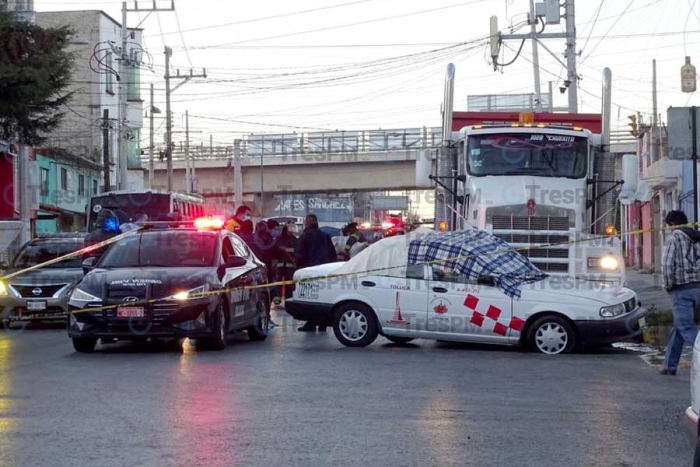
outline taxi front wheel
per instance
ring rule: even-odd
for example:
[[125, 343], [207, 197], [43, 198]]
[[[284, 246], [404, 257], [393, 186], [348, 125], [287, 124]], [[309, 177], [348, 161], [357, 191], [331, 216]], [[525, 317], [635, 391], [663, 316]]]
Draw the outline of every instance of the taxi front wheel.
[[364, 347], [375, 341], [378, 335], [378, 328], [377, 319], [372, 309], [363, 304], [350, 302], [342, 305], [335, 311], [333, 322], [333, 328], [336, 338], [344, 345], [350, 347]]
[[570, 352], [574, 349], [576, 336], [572, 325], [565, 319], [556, 315], [546, 315], [537, 319], [528, 329], [527, 340], [530, 347], [535, 350], [541, 353], [551, 355], [561, 354]]

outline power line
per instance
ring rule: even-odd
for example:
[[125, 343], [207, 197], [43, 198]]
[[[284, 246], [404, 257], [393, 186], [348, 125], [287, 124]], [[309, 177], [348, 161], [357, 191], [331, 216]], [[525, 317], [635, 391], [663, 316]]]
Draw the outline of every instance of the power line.
[[580, 50], [586, 50], [586, 48], [593, 32], [594, 32], [595, 27], [602, 9], [603, 5], [605, 2], [605, 0], [601, 0], [600, 4], [595, 15], [591, 29], [582, 49]]
[[580, 64], [583, 64], [586, 60], [586, 59], [590, 57], [595, 50], [600, 44], [608, 35], [633, 4], [635, 0], [631, 0], [627, 6], [624, 11], [620, 14], [611, 26], [604, 35], [598, 41], [587, 55], [586, 57], [582, 58]]
[[412, 16], [455, 8], [478, 3], [482, 3], [488, 0], [471, 0], [471, 1], [429, 9], [378, 18], [345, 24], [289, 33], [275, 35], [258, 38], [239, 41], [228, 43], [205, 46], [194, 47], [191, 49], [205, 49], [249, 43], [272, 39], [283, 38], [320, 32], [379, 22]]
[[360, 0], [352, 2], [298, 11], [250, 19], [233, 22], [200, 27], [170, 32], [160, 33], [163, 35], [181, 34], [183, 33], [203, 30], [207, 30], [257, 22], [305, 14], [326, 10], [339, 8], [374, 1], [372, 0]]
[[186, 45], [184, 37], [182, 33], [182, 29], [181, 29], [178, 15], [177, 10], [174, 10], [176, 22], [178, 29], [185, 53], [189, 63], [191, 69], [194, 68], [192, 61], [190, 57], [188, 49]]

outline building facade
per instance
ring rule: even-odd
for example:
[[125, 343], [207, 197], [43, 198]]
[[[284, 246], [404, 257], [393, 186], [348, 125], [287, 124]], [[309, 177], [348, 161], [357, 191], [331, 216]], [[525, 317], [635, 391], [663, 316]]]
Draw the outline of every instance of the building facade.
[[[639, 201], [630, 209], [629, 228], [633, 230], [640, 229], [644, 232], [635, 235], [630, 241], [631, 248], [628, 249], [628, 264], [649, 272], [659, 273], [661, 269], [661, 259], [666, 238], [666, 233], [663, 228], [666, 214], [672, 210], [683, 209], [692, 214], [692, 206], [688, 209], [687, 197], [688, 193], [685, 178], [686, 169], [682, 161], [669, 159], [668, 143], [665, 131], [660, 127], [647, 127], [639, 139], [637, 152], [639, 167], [639, 182], [651, 195], [649, 200]], [[692, 176], [689, 189], [692, 191]], [[688, 169], [692, 175], [692, 166]]]
[[[110, 167], [109, 188], [115, 190], [119, 166], [117, 129], [119, 102], [117, 73], [119, 69], [119, 51], [115, 49], [121, 45], [121, 24], [102, 11], [89, 10], [83, 11], [36, 12], [36, 24], [43, 27], [54, 27], [69, 26], [75, 34], [70, 42], [70, 49], [76, 55], [72, 84], [66, 91], [73, 93], [61, 125], [49, 135], [45, 147], [62, 149], [74, 156], [99, 164], [104, 164], [104, 147], [109, 151], [108, 162]], [[143, 103], [141, 99], [140, 66], [144, 59], [145, 53], [141, 45], [143, 30], [130, 28], [127, 44], [127, 52], [130, 58], [123, 80], [128, 101], [127, 112], [123, 120], [126, 128], [123, 140], [127, 146], [129, 177], [127, 189], [143, 189], [143, 171], [139, 163], [141, 131], [143, 124]], [[102, 177], [97, 186], [101, 193], [105, 187], [105, 181]], [[107, 141], [105, 145], [105, 124], [110, 129], [106, 133]]]
[[102, 166], [90, 160], [59, 150], [37, 150], [38, 172], [37, 177], [39, 196], [39, 209], [35, 223], [35, 234], [62, 232], [84, 231], [86, 227], [86, 212], [90, 197], [98, 192], [100, 183]]

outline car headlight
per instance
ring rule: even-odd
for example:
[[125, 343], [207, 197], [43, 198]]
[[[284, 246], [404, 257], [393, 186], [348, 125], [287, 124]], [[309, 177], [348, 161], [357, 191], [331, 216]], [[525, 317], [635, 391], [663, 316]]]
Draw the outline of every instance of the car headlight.
[[0, 283], [0, 296], [8, 296], [9, 294], [8, 290], [4, 283], [1, 280]]
[[599, 269], [607, 271], [617, 271], [619, 268], [619, 261], [615, 256], [609, 255], [601, 257], [588, 257], [588, 269]]
[[609, 318], [621, 315], [625, 313], [625, 307], [623, 303], [618, 304], [600, 308], [600, 316], [605, 318]]
[[70, 297], [70, 301], [89, 302], [100, 302], [101, 298], [95, 296], [84, 291], [79, 288], [75, 288], [72, 293]]
[[187, 291], [179, 292], [168, 298], [181, 301], [192, 299], [202, 298], [201, 296], [197, 296], [197, 294], [202, 294], [209, 291], [209, 284], [204, 285], [200, 286]]

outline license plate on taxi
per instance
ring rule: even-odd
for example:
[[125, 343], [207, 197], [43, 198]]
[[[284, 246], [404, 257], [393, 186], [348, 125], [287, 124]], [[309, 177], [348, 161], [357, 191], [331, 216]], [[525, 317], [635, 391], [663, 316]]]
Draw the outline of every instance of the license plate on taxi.
[[145, 313], [145, 307], [133, 307], [121, 306], [117, 308], [117, 317], [124, 318], [140, 317], [144, 317]]
[[43, 311], [47, 309], [47, 305], [46, 301], [27, 301], [27, 307], [26, 307], [28, 311]]

